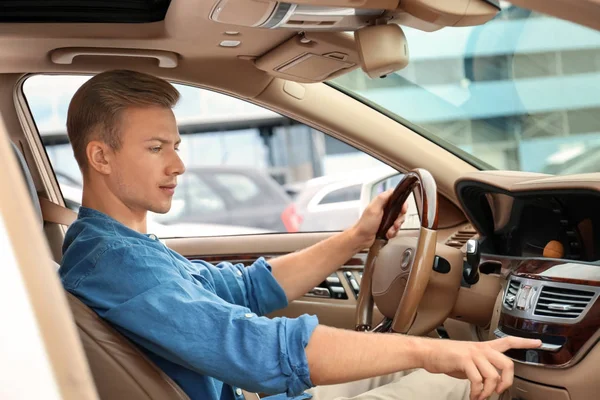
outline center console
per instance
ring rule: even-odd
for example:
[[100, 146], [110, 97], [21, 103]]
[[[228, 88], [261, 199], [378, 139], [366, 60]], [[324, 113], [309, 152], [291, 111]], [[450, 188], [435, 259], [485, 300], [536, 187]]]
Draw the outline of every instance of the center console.
[[510, 274], [504, 293], [499, 321], [495, 333], [498, 338], [507, 335], [541, 339], [543, 343], [539, 349], [531, 350], [508, 350], [507, 355], [519, 362], [555, 368], [565, 368], [578, 362], [596, 342], [593, 338], [600, 322], [600, 266], [558, 261], [505, 259], [488, 257], [487, 262], [499, 262], [506, 273]]
[[587, 181], [580, 177], [573, 183], [564, 178], [513, 173], [504, 175], [500, 172], [478, 173], [473, 177], [460, 179], [456, 185], [457, 194], [468, 217], [479, 233], [478, 246], [481, 252], [478, 268], [480, 272], [500, 275], [504, 284], [501, 303], [495, 310], [497, 325], [490, 327], [495, 337], [513, 336], [540, 339], [543, 344], [539, 349], [511, 349], [505, 354], [515, 361], [515, 382], [501, 400], [573, 400], [600, 399], [600, 380], [594, 372], [600, 359], [600, 298], [600, 206], [600, 175]]

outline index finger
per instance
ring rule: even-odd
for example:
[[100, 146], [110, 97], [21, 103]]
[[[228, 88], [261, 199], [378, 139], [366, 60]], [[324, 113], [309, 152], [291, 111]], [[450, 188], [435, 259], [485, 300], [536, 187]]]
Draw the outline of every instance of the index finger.
[[532, 349], [540, 347], [542, 343], [540, 339], [529, 339], [512, 336], [508, 336], [503, 338], [492, 341], [493, 347], [497, 350], [501, 352], [507, 351], [512, 348], [517, 349]]

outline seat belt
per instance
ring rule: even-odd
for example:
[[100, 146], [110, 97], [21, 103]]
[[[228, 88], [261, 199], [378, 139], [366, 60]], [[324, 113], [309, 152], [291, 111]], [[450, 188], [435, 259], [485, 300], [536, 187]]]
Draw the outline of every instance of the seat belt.
[[242, 392], [245, 400], [260, 400], [260, 399], [259, 395], [255, 393], [251, 393], [244, 390]]
[[77, 213], [68, 208], [64, 207], [53, 202], [43, 197], [39, 197], [39, 201], [42, 213], [43, 219], [46, 222], [54, 223], [69, 226], [77, 219]]

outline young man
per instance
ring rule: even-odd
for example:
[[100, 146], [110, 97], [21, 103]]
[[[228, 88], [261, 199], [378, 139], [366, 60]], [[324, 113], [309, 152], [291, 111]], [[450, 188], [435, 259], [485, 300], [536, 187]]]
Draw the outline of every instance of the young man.
[[[84, 176], [83, 204], [78, 219], [67, 232], [60, 275], [65, 287], [135, 343], [193, 399], [211, 400], [241, 398], [237, 388], [273, 394], [278, 398], [311, 398], [305, 391], [314, 386], [355, 382], [350, 385], [323, 386], [309, 391], [317, 400], [331, 400], [353, 396], [359, 398], [434, 399], [483, 398], [507, 388], [513, 380], [513, 364], [502, 352], [512, 347], [536, 347], [540, 342], [513, 338], [480, 343], [455, 342], [388, 334], [361, 333], [330, 328], [319, 324], [315, 316], [304, 315], [296, 319], [262, 317], [267, 313], [284, 307], [321, 282], [354, 254], [373, 243], [390, 192], [377, 197], [353, 227], [307, 249], [267, 261], [261, 258], [249, 267], [224, 263], [216, 266], [202, 261], [190, 261], [168, 248], [146, 231], [146, 212], [167, 213], [170, 208], [178, 177], [186, 170], [177, 153], [180, 139], [172, 108], [180, 97], [176, 89], [164, 80], [132, 71], [110, 71], [98, 75], [86, 82], [73, 97], [68, 112], [67, 128], [75, 156]], [[402, 221], [401, 216], [387, 234], [394, 237]], [[405, 377], [390, 374], [419, 368]]]

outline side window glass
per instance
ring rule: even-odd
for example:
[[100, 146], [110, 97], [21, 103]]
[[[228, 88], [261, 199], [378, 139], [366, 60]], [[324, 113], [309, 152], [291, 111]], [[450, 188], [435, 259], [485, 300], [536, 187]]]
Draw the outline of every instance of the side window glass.
[[[179, 154], [186, 166], [186, 173], [179, 178], [171, 209], [164, 215], [148, 214], [149, 230], [161, 237], [211, 236], [292, 232], [337, 231], [348, 228], [359, 218], [362, 183], [379, 176], [387, 176], [393, 169], [380, 161], [342, 142], [308, 126], [250, 103], [225, 95], [194, 87], [175, 84], [182, 97], [174, 110], [182, 140]], [[81, 205], [82, 178], [66, 134], [66, 117], [70, 98], [90, 76], [35, 75], [24, 83], [24, 93], [67, 204], [76, 211]], [[418, 217], [416, 224], [404, 224], [405, 229], [418, 227]]]
[[228, 190], [234, 200], [239, 203], [248, 203], [260, 196], [260, 189], [257, 182], [253, 181], [250, 177], [242, 174], [228, 173], [224, 173], [222, 174], [217, 174], [214, 176], [217, 182]]
[[326, 194], [319, 202], [320, 205], [325, 204], [339, 203], [343, 202], [354, 201], [359, 201], [361, 193], [361, 185], [355, 185], [348, 187], [334, 190]]
[[[185, 204], [189, 204], [189, 211], [193, 213], [208, 214], [216, 212], [222, 212], [226, 211], [226, 205], [223, 192], [221, 196], [193, 171], [181, 177], [174, 199], [180, 200]], [[184, 219], [182, 217], [177, 219]]]

